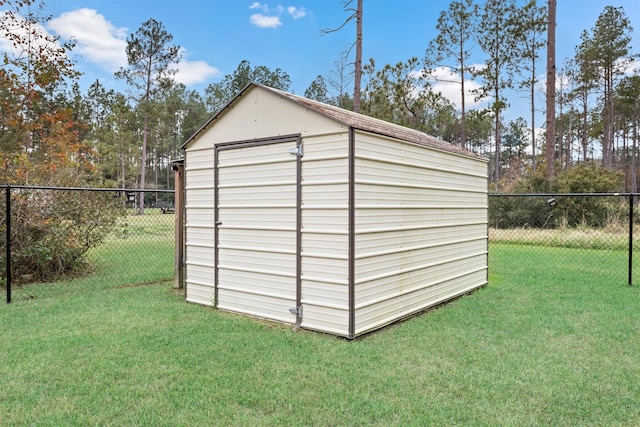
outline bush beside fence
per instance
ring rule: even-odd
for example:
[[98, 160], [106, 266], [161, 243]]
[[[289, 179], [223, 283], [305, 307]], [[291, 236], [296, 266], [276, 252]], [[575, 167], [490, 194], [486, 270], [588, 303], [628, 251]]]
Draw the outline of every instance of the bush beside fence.
[[171, 210], [162, 208], [173, 207], [173, 191], [164, 190], [158, 198], [156, 190], [146, 190], [150, 199], [163, 200], [159, 206], [145, 208], [145, 215], [139, 215], [134, 201], [128, 201], [127, 193], [135, 193], [141, 190], [90, 189], [31, 187], [5, 187], [0, 216], [2, 225], [0, 230], [4, 243], [0, 249], [2, 278], [0, 282], [8, 302], [61, 294], [68, 291], [81, 292], [87, 289], [98, 289], [173, 279], [174, 217]]

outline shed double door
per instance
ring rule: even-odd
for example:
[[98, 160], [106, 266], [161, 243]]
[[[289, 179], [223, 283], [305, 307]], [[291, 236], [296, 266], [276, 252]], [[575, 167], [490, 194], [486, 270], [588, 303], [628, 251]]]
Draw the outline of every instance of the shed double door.
[[216, 189], [215, 217], [216, 223], [216, 306], [221, 309], [299, 325], [301, 320], [300, 297], [300, 262], [301, 160], [302, 148], [299, 136], [245, 142], [221, 144], [216, 147], [215, 185]]

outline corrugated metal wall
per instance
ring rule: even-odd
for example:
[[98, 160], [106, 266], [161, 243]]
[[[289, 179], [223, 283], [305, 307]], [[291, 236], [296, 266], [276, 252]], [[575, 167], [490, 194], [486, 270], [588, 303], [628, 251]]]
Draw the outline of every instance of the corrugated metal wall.
[[358, 335], [486, 284], [487, 272], [487, 171], [485, 162], [365, 133], [357, 132], [356, 137], [355, 182], [355, 311], [355, 335]]
[[304, 312], [301, 327], [348, 336], [348, 271], [349, 265], [348, 252], [348, 211], [349, 207], [348, 192], [348, 133], [344, 132], [303, 138], [304, 155], [302, 161], [302, 289], [301, 301]]
[[214, 253], [215, 249], [214, 240], [215, 229], [214, 224], [215, 195], [214, 180], [214, 148], [193, 148], [186, 151], [185, 164], [185, 197], [186, 220], [185, 224], [186, 268], [186, 301], [207, 305], [214, 305]]

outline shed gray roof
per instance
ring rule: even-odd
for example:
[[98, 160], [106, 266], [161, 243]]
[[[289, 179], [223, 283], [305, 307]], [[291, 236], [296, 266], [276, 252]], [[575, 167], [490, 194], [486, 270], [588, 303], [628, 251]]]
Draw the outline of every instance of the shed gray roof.
[[185, 142], [184, 147], [194, 139], [231, 105], [252, 87], [258, 87], [276, 94], [310, 110], [350, 127], [360, 130], [390, 137], [427, 146], [436, 149], [476, 158], [481, 158], [477, 154], [444, 141], [420, 131], [408, 128], [368, 116], [316, 101], [276, 89], [256, 83], [250, 83], [231, 101], [219, 112], [215, 115], [199, 130]]

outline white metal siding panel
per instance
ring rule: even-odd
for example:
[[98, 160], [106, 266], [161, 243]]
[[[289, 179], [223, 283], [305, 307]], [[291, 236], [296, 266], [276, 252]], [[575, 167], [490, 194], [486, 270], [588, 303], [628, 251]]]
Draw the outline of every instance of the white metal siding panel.
[[329, 255], [323, 256], [302, 255], [302, 266], [303, 278], [311, 279], [315, 281], [324, 281], [332, 283], [338, 282], [347, 284], [346, 280], [348, 273], [348, 257], [345, 255], [341, 257], [334, 257]]
[[407, 227], [394, 229], [388, 229], [375, 232], [367, 232], [359, 234], [356, 240], [356, 253], [374, 255], [393, 248], [417, 248], [423, 245], [432, 245], [445, 244], [452, 241], [457, 241], [465, 239], [469, 236], [477, 235], [486, 232], [486, 225], [480, 223], [474, 224], [470, 224], [456, 225], [456, 224], [416, 227], [412, 229]]
[[197, 284], [192, 281], [189, 283], [187, 288], [186, 301], [203, 305], [210, 306], [214, 306], [214, 289], [209, 285], [203, 285]]
[[[202, 265], [195, 262], [191, 262], [187, 265], [190, 272], [190, 277], [191, 282], [201, 286], [208, 286], [212, 288], [211, 295], [213, 295], [213, 287], [211, 283], [213, 278], [211, 275], [211, 270], [209, 266], [202, 264]], [[207, 303], [213, 303], [213, 298], [211, 301], [207, 301]]]
[[336, 232], [331, 229], [324, 232], [320, 231], [316, 232], [308, 231], [302, 232], [302, 244], [304, 255], [317, 256], [328, 256], [334, 258], [342, 258], [347, 255], [348, 241], [348, 234], [345, 232]]
[[392, 229], [418, 228], [433, 225], [438, 225], [443, 226], [448, 225], [453, 226], [468, 223], [481, 223], [487, 221], [487, 214], [486, 209], [469, 209], [461, 207], [440, 207], [427, 209], [423, 207], [405, 208], [401, 210], [393, 207], [377, 207], [362, 208], [356, 207], [356, 216], [357, 226], [359, 234], [363, 234], [367, 231], [377, 232], [381, 230]]
[[[487, 162], [481, 158], [475, 158], [442, 151], [416, 144], [406, 143], [390, 138], [363, 132], [358, 132], [356, 137], [358, 145], [357, 158], [362, 159], [370, 159], [383, 163], [417, 166], [419, 169], [449, 171], [463, 175], [467, 174], [481, 178], [487, 176]], [[420, 162], [426, 158], [430, 159], [424, 165]], [[359, 148], [365, 148], [362, 152]]]
[[303, 207], [302, 217], [303, 225], [303, 235], [305, 232], [314, 233], [324, 233], [328, 235], [348, 234], [348, 208], [340, 209], [328, 207]]
[[214, 156], [213, 146], [203, 147], [192, 146], [186, 150], [186, 155], [189, 163], [185, 163], [186, 170], [203, 170], [208, 171], [211, 175], [213, 172], [212, 168]]
[[370, 277], [386, 272], [390, 272], [389, 268], [406, 269], [413, 269], [416, 265], [430, 264], [434, 262], [445, 262], [451, 259], [456, 259], [461, 256], [473, 254], [486, 250], [486, 244], [481, 237], [470, 235], [462, 238], [441, 240], [437, 242], [424, 241], [418, 244], [394, 244], [391, 240], [384, 250], [366, 253], [361, 250], [356, 256], [356, 282], [366, 281]]
[[[445, 279], [453, 275], [485, 268], [485, 252], [470, 256], [463, 256], [456, 259], [449, 259], [444, 262], [440, 260], [434, 260], [415, 265], [411, 268], [407, 267], [388, 271], [382, 271], [378, 274], [358, 283], [358, 302], [357, 307], [362, 307], [379, 303], [387, 299], [391, 299], [402, 293], [412, 292], [441, 283]], [[428, 281], [424, 279], [424, 269], [429, 269]], [[395, 290], [392, 294], [388, 292], [391, 287]]]
[[359, 181], [364, 182], [371, 181], [375, 182], [382, 176], [386, 177], [387, 184], [402, 184], [409, 187], [414, 186], [423, 186], [436, 189], [463, 188], [482, 192], [486, 192], [486, 183], [478, 177], [486, 176], [486, 166], [485, 162], [479, 162], [484, 168], [480, 170], [466, 165], [474, 160], [466, 158], [452, 156], [461, 163], [461, 172], [456, 171], [455, 166], [448, 168], [441, 164], [436, 163], [428, 165], [416, 163], [414, 159], [405, 158], [411, 153], [405, 153], [400, 158], [392, 158], [376, 159], [372, 157], [358, 157]]
[[356, 335], [368, 331], [486, 284], [487, 252], [487, 187], [485, 162], [412, 144], [364, 133], [356, 133], [356, 180], [355, 185], [356, 221], [355, 240], [356, 252], [355, 261]]
[[205, 227], [210, 227], [214, 219], [214, 208], [211, 206], [207, 206], [203, 207], [191, 205], [186, 214], [186, 221], [190, 226]]
[[214, 149], [193, 148], [186, 151], [185, 165], [186, 221], [185, 225], [186, 267], [186, 300], [205, 305], [214, 305], [214, 269], [215, 264], [213, 216], [214, 190], [214, 175], [213, 171]]
[[302, 159], [302, 203], [301, 268], [302, 272], [301, 295], [301, 303], [303, 310], [301, 327], [344, 336], [348, 336], [348, 272], [349, 265], [348, 254], [349, 250], [348, 231], [348, 134], [343, 132], [303, 138], [304, 155]]
[[185, 187], [187, 198], [186, 204], [187, 202], [186, 208], [213, 208], [213, 197], [214, 192], [211, 184], [211, 187], [207, 186], [202, 186], [198, 187], [194, 186], [190, 186]]
[[348, 308], [345, 304], [343, 307], [335, 308], [309, 303], [303, 303], [303, 319], [302, 326], [306, 329], [324, 332], [334, 334], [339, 336], [348, 337], [349, 333], [348, 328]]
[[403, 294], [386, 300], [386, 304], [375, 304], [356, 308], [356, 336], [383, 326], [446, 301], [474, 290], [486, 283], [486, 269], [482, 269], [451, 276], [446, 280], [446, 286], [435, 282], [433, 286], [422, 287], [414, 292]]
[[288, 152], [296, 147], [296, 139], [290, 141], [222, 150], [218, 151], [218, 218], [221, 223], [218, 229], [218, 308], [283, 322], [294, 323], [297, 317], [288, 310], [296, 305], [296, 194], [297, 188], [296, 157]]
[[187, 236], [186, 242], [188, 247], [196, 248], [203, 247], [212, 247], [214, 243], [215, 230], [210, 227], [204, 226], [196, 226], [192, 225], [187, 228], [189, 232]]
[[296, 216], [294, 211], [289, 207], [260, 207], [259, 212], [248, 207], [241, 208], [237, 207], [225, 207], [223, 206], [219, 208], [219, 214], [220, 218], [224, 218], [224, 226], [235, 226], [238, 224], [244, 224], [247, 228], [252, 227], [256, 229], [264, 228], [269, 229], [279, 228], [285, 230], [291, 230], [291, 225], [295, 223]]
[[471, 190], [456, 189], [452, 188], [446, 189], [436, 189], [425, 187], [418, 187], [384, 183], [362, 183], [358, 184], [358, 208], [364, 208], [368, 207], [379, 208], [392, 207], [406, 209], [416, 208], [423, 209], [445, 207], [483, 210], [486, 206], [486, 193], [475, 193]]
[[[226, 266], [219, 272], [219, 300], [218, 307], [226, 310], [256, 313], [263, 312], [259, 317], [270, 318], [269, 314], [275, 314], [274, 319], [281, 321], [286, 318], [288, 322], [295, 321], [287, 309], [295, 306], [296, 287], [295, 276], [286, 277], [278, 271], [271, 275], [263, 269], [258, 269], [254, 272], [248, 267], [243, 266], [237, 270]], [[285, 308], [277, 313], [267, 306], [267, 302], [271, 303], [276, 299], [280, 300], [278, 305]], [[239, 302], [237, 298], [244, 293], [251, 302]], [[261, 296], [266, 299], [262, 301], [258, 301]], [[221, 263], [225, 261], [221, 257]], [[256, 304], [252, 308], [251, 304]]]
[[245, 314], [265, 319], [286, 323], [295, 323], [295, 315], [288, 312], [289, 308], [295, 306], [295, 298], [291, 299], [285, 299], [280, 295], [272, 296], [265, 292], [254, 294], [245, 289], [226, 289], [223, 285], [219, 289], [218, 294], [220, 301], [218, 305], [219, 309]]

